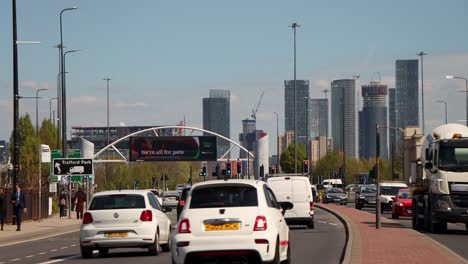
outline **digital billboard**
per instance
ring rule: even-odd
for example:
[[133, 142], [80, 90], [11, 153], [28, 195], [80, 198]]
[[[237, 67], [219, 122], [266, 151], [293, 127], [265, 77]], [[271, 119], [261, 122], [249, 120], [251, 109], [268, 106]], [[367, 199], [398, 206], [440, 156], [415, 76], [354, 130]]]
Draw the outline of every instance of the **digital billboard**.
[[168, 137], [164, 136], [155, 136], [151, 137], [130, 137], [130, 161], [213, 161], [217, 160], [217, 140], [215, 136], [172, 136]]

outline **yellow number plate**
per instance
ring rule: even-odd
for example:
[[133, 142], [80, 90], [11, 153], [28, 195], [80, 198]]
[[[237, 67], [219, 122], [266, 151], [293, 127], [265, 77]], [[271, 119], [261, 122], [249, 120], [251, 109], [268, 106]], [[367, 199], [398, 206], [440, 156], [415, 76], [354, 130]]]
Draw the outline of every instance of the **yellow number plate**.
[[106, 237], [126, 237], [128, 236], [128, 232], [108, 232], [110, 233], [106, 233]]
[[239, 230], [240, 228], [240, 223], [227, 223], [223, 224], [205, 224], [205, 231], [212, 231], [229, 230]]

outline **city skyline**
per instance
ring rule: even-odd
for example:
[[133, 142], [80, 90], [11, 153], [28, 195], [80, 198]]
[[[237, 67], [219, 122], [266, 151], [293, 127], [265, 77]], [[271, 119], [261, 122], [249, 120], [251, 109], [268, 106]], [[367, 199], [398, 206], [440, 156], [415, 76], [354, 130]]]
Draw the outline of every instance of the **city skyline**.
[[[38, 45], [18, 45], [20, 94], [24, 96], [33, 96], [37, 88], [50, 88], [41, 94], [44, 98], [39, 100], [39, 120], [49, 117], [49, 98], [54, 97], [58, 67], [58, 50], [54, 47], [59, 41], [58, 15], [61, 9], [77, 5], [79, 9], [64, 15], [64, 44], [67, 48], [83, 50], [67, 58], [68, 126], [103, 126], [106, 121], [106, 97], [104, 76], [112, 76], [110, 111], [111, 115], [110, 125], [115, 126], [122, 122], [127, 125], [176, 124], [185, 117], [187, 125], [202, 127], [202, 108], [199, 103], [208, 89], [231, 89], [231, 136], [242, 131], [241, 120], [249, 116], [262, 90], [266, 94], [257, 115], [257, 127], [272, 135], [276, 134], [276, 118], [273, 112], [278, 112], [280, 120], [284, 120], [283, 99], [283, 80], [292, 79], [292, 32], [288, 27], [293, 21], [302, 25], [297, 30], [297, 79], [310, 80], [310, 98], [323, 98], [323, 89], [329, 89], [331, 80], [351, 77], [356, 74], [361, 76], [356, 86], [376, 79], [376, 72], [380, 73], [382, 83], [395, 88], [395, 59], [418, 59], [417, 54], [421, 49], [429, 53], [424, 59], [425, 105], [436, 99], [448, 100], [449, 123], [465, 119], [465, 97], [457, 91], [465, 89], [463, 82], [444, 79], [446, 74], [468, 76], [468, 37], [461, 33], [468, 21], [464, 12], [467, 8], [466, 1], [453, 1], [450, 5], [436, 1], [396, 1], [373, 6], [371, 1], [335, 4], [300, 1], [289, 3], [262, 1], [246, 6], [247, 1], [235, 3], [218, 3], [214, 1], [192, 4], [140, 2], [138, 7], [107, 1], [53, 1], [44, 2], [17, 2], [18, 40], [40, 40]], [[9, 140], [12, 124], [11, 10], [9, 1], [0, 5], [0, 57], [7, 58], [0, 61], [0, 108], [1, 118], [0, 139]], [[441, 107], [425, 107], [426, 131], [444, 123]], [[34, 105], [27, 100], [20, 100], [20, 114], [28, 113], [34, 117]], [[331, 11], [337, 17], [332, 21], [327, 19]], [[279, 132], [284, 134], [284, 122], [280, 122]], [[270, 137], [270, 149], [275, 149], [275, 143]], [[172, 19], [174, 13], [180, 14], [181, 19]], [[345, 46], [341, 40], [344, 36], [349, 40]], [[238, 14], [242, 10], [244, 19], [240, 20]], [[360, 11], [354, 14], [349, 13], [350, 9]], [[415, 17], [422, 10], [426, 15]], [[394, 13], [398, 13], [399, 20], [394, 19]], [[378, 18], [379, 23], [368, 23]], [[257, 18], [260, 11], [263, 15], [262, 19]]]

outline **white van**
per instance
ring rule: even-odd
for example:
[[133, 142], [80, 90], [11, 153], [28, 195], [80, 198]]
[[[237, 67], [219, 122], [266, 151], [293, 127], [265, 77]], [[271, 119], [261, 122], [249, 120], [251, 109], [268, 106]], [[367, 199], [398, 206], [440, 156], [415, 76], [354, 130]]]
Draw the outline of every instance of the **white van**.
[[397, 195], [399, 190], [403, 188], [408, 188], [407, 184], [403, 182], [391, 181], [384, 181], [380, 183], [380, 193], [381, 207], [381, 211], [382, 213], [387, 210], [390, 211], [392, 210], [392, 204], [393, 202], [392, 197], [398, 196]]
[[267, 178], [267, 183], [273, 191], [276, 197], [279, 202], [287, 201], [293, 203], [294, 207], [290, 210], [286, 211], [284, 218], [289, 225], [297, 225], [295, 224], [306, 225], [309, 229], [314, 229], [314, 207], [313, 196], [310, 183], [308, 177], [298, 176], [278, 176], [274, 177]]
[[342, 188], [344, 187], [341, 179], [325, 179], [322, 181], [322, 185], [326, 188]]

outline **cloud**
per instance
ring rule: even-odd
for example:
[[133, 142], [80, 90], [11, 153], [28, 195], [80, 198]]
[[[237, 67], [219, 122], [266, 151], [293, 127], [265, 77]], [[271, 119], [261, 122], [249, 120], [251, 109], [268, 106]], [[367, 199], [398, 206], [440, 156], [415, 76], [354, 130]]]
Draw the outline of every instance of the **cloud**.
[[120, 103], [111, 104], [115, 107], [120, 108], [124, 108], [141, 107], [146, 107], [149, 105], [143, 102], [132, 102], [134, 103], [118, 102]]

